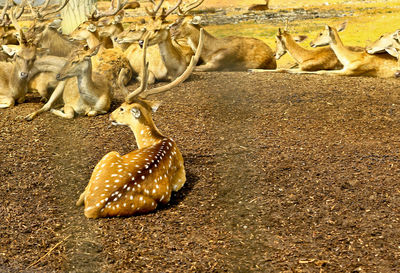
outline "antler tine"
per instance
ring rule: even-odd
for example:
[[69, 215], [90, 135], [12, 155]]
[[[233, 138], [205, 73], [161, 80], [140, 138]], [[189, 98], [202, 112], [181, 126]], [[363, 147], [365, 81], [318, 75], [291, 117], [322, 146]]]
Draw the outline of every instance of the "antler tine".
[[165, 92], [173, 88], [178, 85], [184, 81], [190, 76], [199, 60], [202, 51], [204, 40], [204, 31], [202, 27], [200, 30], [200, 34], [199, 43], [196, 52], [194, 56], [192, 56], [190, 63], [184, 72], [172, 82], [166, 85], [157, 88], [153, 88], [153, 89], [147, 91], [142, 98], [146, 98], [149, 96]]
[[190, 11], [196, 8], [201, 5], [204, 1], [205, 0], [198, 0], [192, 3], [187, 5], [183, 10], [179, 8], [178, 11], [179, 15], [184, 16], [182, 15], [187, 15], [189, 11]]
[[178, 0], [177, 4], [169, 9], [168, 11], [163, 14], [163, 18], [165, 18], [174, 11], [181, 5], [182, 1], [183, 0]]
[[45, 12], [42, 16], [39, 12], [41, 18], [43, 18], [51, 14], [52, 14], [56, 13], [60, 11], [68, 4], [69, 0], [63, 0], [65, 1], [54, 10], [51, 10], [46, 13]]
[[48, 7], [51, 0], [46, 0], [42, 7], [39, 9], [39, 12], [42, 12]]
[[7, 11], [9, 7], [10, 1], [8, 0], [6, 0], [0, 16], [1, 24], [3, 27], [5, 24], [5, 18], [7, 14]]
[[188, 5], [188, 11], [189, 11], [196, 8], [201, 5], [204, 1], [205, 0], [199, 0], [197, 1], [196, 1]]
[[31, 4], [26, 0], [22, 0], [20, 4], [20, 9], [19, 13], [16, 13], [15, 11], [14, 16], [17, 20], [18, 19], [21, 17], [25, 9], [25, 7], [27, 4]]
[[115, 15], [128, 4], [129, 0], [127, 0], [122, 3], [121, 4], [121, 0], [117, 0], [117, 6], [114, 8], [113, 9], [114, 4], [114, 0], [113, 0], [110, 7], [109, 11], [103, 12], [99, 12], [97, 9], [95, 10], [94, 19], [98, 19], [102, 17], [110, 16], [114, 16]]
[[[135, 90], [133, 92], [126, 96], [125, 101], [129, 103], [131, 103], [134, 99], [136, 97], [147, 89], [148, 83], [148, 75], [149, 77], [148, 68], [149, 64], [146, 59], [147, 52], [147, 48], [148, 40], [150, 33], [149, 33], [145, 36], [144, 40], [143, 49], [143, 57], [142, 59], [143, 69], [140, 86]], [[120, 82], [120, 86], [124, 86]]]
[[22, 30], [20, 26], [17, 21], [14, 11], [14, 7], [13, 6], [10, 10], [10, 15], [9, 13], [10, 19], [15, 28], [18, 32], [22, 32]]
[[[151, 11], [146, 7], [145, 8], [146, 12], [152, 17], [155, 17], [157, 13], [161, 7], [164, 1], [165, 0], [161, 0], [157, 6]], [[155, 5], [155, 1], [151, 0], [152, 4]]]

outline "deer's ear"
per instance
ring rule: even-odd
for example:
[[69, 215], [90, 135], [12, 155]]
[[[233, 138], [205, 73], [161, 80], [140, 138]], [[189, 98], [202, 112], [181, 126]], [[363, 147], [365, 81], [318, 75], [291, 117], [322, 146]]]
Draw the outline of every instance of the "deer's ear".
[[2, 45], [2, 49], [5, 53], [11, 57], [13, 57], [15, 54], [17, 50], [11, 48], [6, 45]]
[[88, 50], [87, 55], [86, 57], [91, 58], [89, 57], [95, 56], [98, 52], [102, 44], [100, 44]]
[[399, 58], [399, 52], [393, 47], [389, 47], [391, 48], [386, 48], [385, 51], [389, 54], [394, 57]]
[[137, 119], [140, 118], [141, 114], [140, 110], [138, 108], [134, 107], [130, 110], [130, 111], [133, 116], [133, 117]]
[[114, 16], [114, 18], [112, 22], [112, 24], [117, 24], [121, 22], [123, 18], [123, 14], [116, 14], [118, 15]]
[[400, 30], [396, 30], [394, 34], [393, 35], [393, 39], [394, 39], [398, 42], [400, 42]]
[[308, 36], [304, 35], [298, 35], [300, 36], [295, 36], [293, 37], [294, 41], [299, 42], [301, 42], [308, 38]]
[[348, 21], [342, 23], [342, 25], [341, 23], [337, 29], [338, 33], [339, 32], [343, 31], [346, 27], [347, 26], [347, 22]]
[[58, 30], [61, 26], [62, 19], [60, 18], [54, 20], [47, 26], [50, 28]]
[[191, 24], [195, 25], [199, 25], [201, 22], [201, 17], [200, 16], [196, 16], [192, 18], [194, 19], [191, 20]]
[[152, 110], [152, 112], [156, 112], [160, 106], [161, 104], [161, 102], [159, 101], [151, 101], [149, 104]]
[[37, 48], [37, 49], [36, 51], [38, 56], [42, 56], [48, 54], [49, 54], [50, 50], [49, 48]]
[[87, 30], [93, 33], [94, 32], [95, 32], [97, 28], [96, 27], [94, 24], [90, 24], [89, 26], [88, 24]]

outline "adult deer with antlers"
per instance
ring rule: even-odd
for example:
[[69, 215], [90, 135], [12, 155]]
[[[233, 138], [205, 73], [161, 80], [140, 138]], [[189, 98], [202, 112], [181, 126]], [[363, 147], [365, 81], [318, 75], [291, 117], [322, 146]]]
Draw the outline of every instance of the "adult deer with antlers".
[[[180, 75], [186, 68], [190, 61], [191, 56], [193, 55], [193, 51], [188, 47], [190, 52], [188, 55], [188, 50], [185, 51], [185, 47], [177, 44], [176, 41], [172, 40], [169, 29], [170, 23], [165, 20], [173, 11], [177, 9], [182, 2], [182, 0], [178, 0], [174, 6], [167, 10], [163, 9], [161, 13], [157, 15], [158, 9], [151, 10], [153, 11], [146, 10], [152, 19], [142, 28], [137, 28], [126, 33], [126, 36], [122, 38], [122, 40], [139, 41], [139, 45], [143, 43], [143, 38], [148, 34], [149, 46], [158, 45], [161, 57], [168, 73], [162, 78], [168, 80], [173, 80]], [[161, 7], [163, 0], [161, 0], [157, 7]]]
[[14, 106], [15, 102], [21, 103], [24, 102], [27, 91], [28, 79], [29, 74], [34, 64], [37, 53], [37, 46], [27, 41], [22, 31], [20, 31], [19, 40], [21, 48], [14, 54], [12, 62], [0, 62], [0, 108], [6, 108]]
[[313, 72], [319, 74], [337, 75], [350, 76], [365, 76], [380, 77], [384, 78], [393, 77], [397, 69], [397, 60], [389, 55], [371, 55], [366, 52], [354, 52], [345, 47], [339, 36], [338, 31], [342, 30], [342, 27], [338, 30], [335, 28], [327, 25], [324, 30], [311, 44], [314, 47], [329, 45], [335, 53], [337, 57], [343, 65], [343, 69], [339, 70], [325, 71], [325, 70]]
[[117, 152], [113, 151], [104, 156], [95, 167], [89, 182], [76, 204], [85, 206], [84, 213], [87, 218], [122, 216], [128, 216], [145, 213], [155, 210], [159, 204], [167, 204], [170, 200], [172, 191], [177, 191], [182, 188], [186, 180], [183, 158], [176, 144], [172, 139], [165, 136], [156, 128], [151, 116], [151, 111], [157, 110], [159, 104], [137, 97], [147, 91], [147, 95], [167, 91], [181, 82], [189, 76], [195, 65], [195, 57], [192, 58], [191, 64], [183, 74], [165, 87], [157, 90], [147, 90], [148, 66], [146, 59], [147, 38], [144, 42], [143, 66], [145, 70], [142, 76], [141, 86], [132, 93], [129, 99], [129, 103], [125, 102], [110, 115], [110, 119], [114, 125], [128, 125], [134, 133], [139, 149], [122, 156]]
[[[203, 52], [201, 58], [205, 63], [195, 68], [196, 71], [244, 71], [250, 69], [276, 69], [276, 62], [272, 49], [266, 44], [260, 40], [253, 38], [232, 36], [221, 38], [214, 37], [208, 32], [204, 31], [204, 43]], [[189, 11], [195, 8], [203, 2], [203, 0], [198, 0], [179, 10], [181, 18], [174, 23], [171, 28], [171, 32], [174, 38], [186, 38], [188, 43], [192, 48], [194, 52], [199, 39], [200, 21], [198, 16], [195, 17], [188, 15]]]

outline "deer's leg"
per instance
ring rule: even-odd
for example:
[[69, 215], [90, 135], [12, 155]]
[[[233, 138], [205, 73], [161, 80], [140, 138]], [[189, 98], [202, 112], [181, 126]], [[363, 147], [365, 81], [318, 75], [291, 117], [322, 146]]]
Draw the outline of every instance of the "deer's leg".
[[214, 71], [218, 70], [221, 67], [219, 62], [212, 61], [205, 64], [197, 66], [194, 69], [194, 71], [199, 72], [203, 72]]
[[68, 105], [64, 105], [63, 109], [64, 111], [64, 112], [60, 110], [52, 109], [51, 108], [50, 112], [60, 117], [68, 119], [73, 119], [74, 117], [75, 112], [73, 108], [72, 107]]
[[85, 208], [85, 216], [89, 218], [105, 217], [120, 216], [130, 216], [130, 215], [146, 213], [155, 210], [157, 207], [157, 202], [152, 198], [146, 195], [141, 194], [137, 194], [132, 197], [132, 201], [130, 198], [125, 201], [127, 202], [121, 203], [114, 203], [116, 204], [110, 203], [100, 210], [101, 211], [96, 211], [96, 208], [92, 207], [90, 208]]
[[175, 191], [176, 191], [180, 190], [183, 186], [186, 180], [186, 175], [185, 170], [183, 165], [176, 170], [176, 171], [174, 175], [171, 180], [172, 189]]
[[151, 71], [149, 71], [148, 74], [148, 84], [154, 84], [156, 80], [155, 74]]
[[82, 206], [84, 202], [84, 199], [86, 195], [86, 188], [85, 191], [81, 193], [81, 194], [77, 202], [76, 201], [76, 206]]
[[267, 72], [280, 73], [287, 72], [291, 69], [277, 68], [279, 69], [248, 69], [248, 72]]
[[0, 96], [0, 108], [6, 108], [11, 107], [15, 105], [15, 101], [12, 97]]
[[54, 91], [50, 97], [47, 103], [40, 109], [26, 116], [25, 119], [29, 121], [36, 117], [38, 115], [46, 111], [49, 111], [55, 102], [62, 94], [63, 93], [66, 82], [64, 81], [63, 81], [59, 83]]
[[315, 74], [326, 75], [331, 75], [348, 76], [354, 76], [359, 75], [352, 70], [348, 69], [343, 69], [341, 70], [324, 70], [316, 71]]

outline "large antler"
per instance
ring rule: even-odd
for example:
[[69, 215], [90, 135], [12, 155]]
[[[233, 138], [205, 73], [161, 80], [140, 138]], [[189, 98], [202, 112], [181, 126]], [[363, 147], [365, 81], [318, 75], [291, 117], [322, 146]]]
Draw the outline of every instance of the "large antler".
[[[99, 19], [102, 17], [113, 16], [123, 9], [124, 9], [127, 4], [131, 4], [133, 3], [128, 1], [130, 0], [127, 0], [123, 2], [120, 1], [122, 0], [117, 0], [117, 3], [115, 7], [115, 0], [112, 0], [110, 7], [108, 11], [99, 11], [96, 7], [94, 11], [94, 13], [90, 16], [90, 19], [98, 20]], [[141, 4], [137, 5], [140, 6], [140, 5]]]
[[145, 9], [145, 10], [149, 15], [150, 16], [154, 18], [161, 7], [164, 1], [165, 0], [161, 0], [158, 4], [157, 7], [155, 2], [154, 0], [150, 0], [150, 2], [154, 5], [152, 6], [156, 6], [155, 8], [150, 11], [146, 6]]
[[[148, 64], [143, 56], [143, 61], [146, 65], [144, 67], [145, 71], [142, 75], [141, 86], [127, 96], [125, 100], [128, 103], [132, 103], [134, 99], [138, 97], [142, 93], [141, 98], [146, 98], [149, 96], [165, 92], [173, 88], [178, 85], [184, 81], [190, 76], [194, 69], [200, 57], [204, 41], [204, 33], [203, 29], [200, 29], [200, 34], [199, 43], [195, 55], [191, 59], [190, 63], [184, 72], [172, 82], [166, 85], [148, 90], [147, 91], [148, 70]], [[145, 39], [145, 46], [147, 46], [147, 42]], [[148, 36], [145, 38], [148, 39]], [[145, 50], [144, 53], [145, 56]]]
[[[27, 4], [28, 3], [27, 0], [22, 0], [20, 4], [21, 5], [17, 5], [12, 1], [14, 0], [6, 0], [0, 16], [1, 19], [0, 24], [2, 26], [9, 25], [11, 22], [10, 17], [12, 16], [8, 12], [12, 12], [15, 19], [19, 19], [22, 15]], [[19, 11], [15, 10], [18, 8], [16, 7], [19, 7]]]
[[28, 1], [28, 5], [31, 11], [33, 18], [41, 21], [45, 20], [46, 17], [52, 14], [58, 13], [59, 12], [68, 4], [69, 0], [64, 0], [58, 5], [50, 9], [48, 8], [49, 6], [50, 0], [46, 0], [41, 6], [35, 7]]
[[181, 10], [180, 6], [178, 9], [178, 13], [180, 16], [184, 16], [188, 14], [189, 12], [190, 11], [196, 8], [201, 5], [204, 1], [205, 0], [198, 0], [186, 5]]
[[163, 20], [180, 6], [182, 2], [182, 0], [178, 0], [178, 2], [172, 7], [166, 11], [165, 10], [165, 9], [162, 10], [162, 14], [160, 16], [161, 19]]
[[10, 1], [8, 0], [6, 0], [0, 16], [0, 25], [2, 26], [6, 25], [9, 21], [10, 20], [6, 20], [6, 17], [8, 17], [7, 12], [8, 9], [10, 5]]

